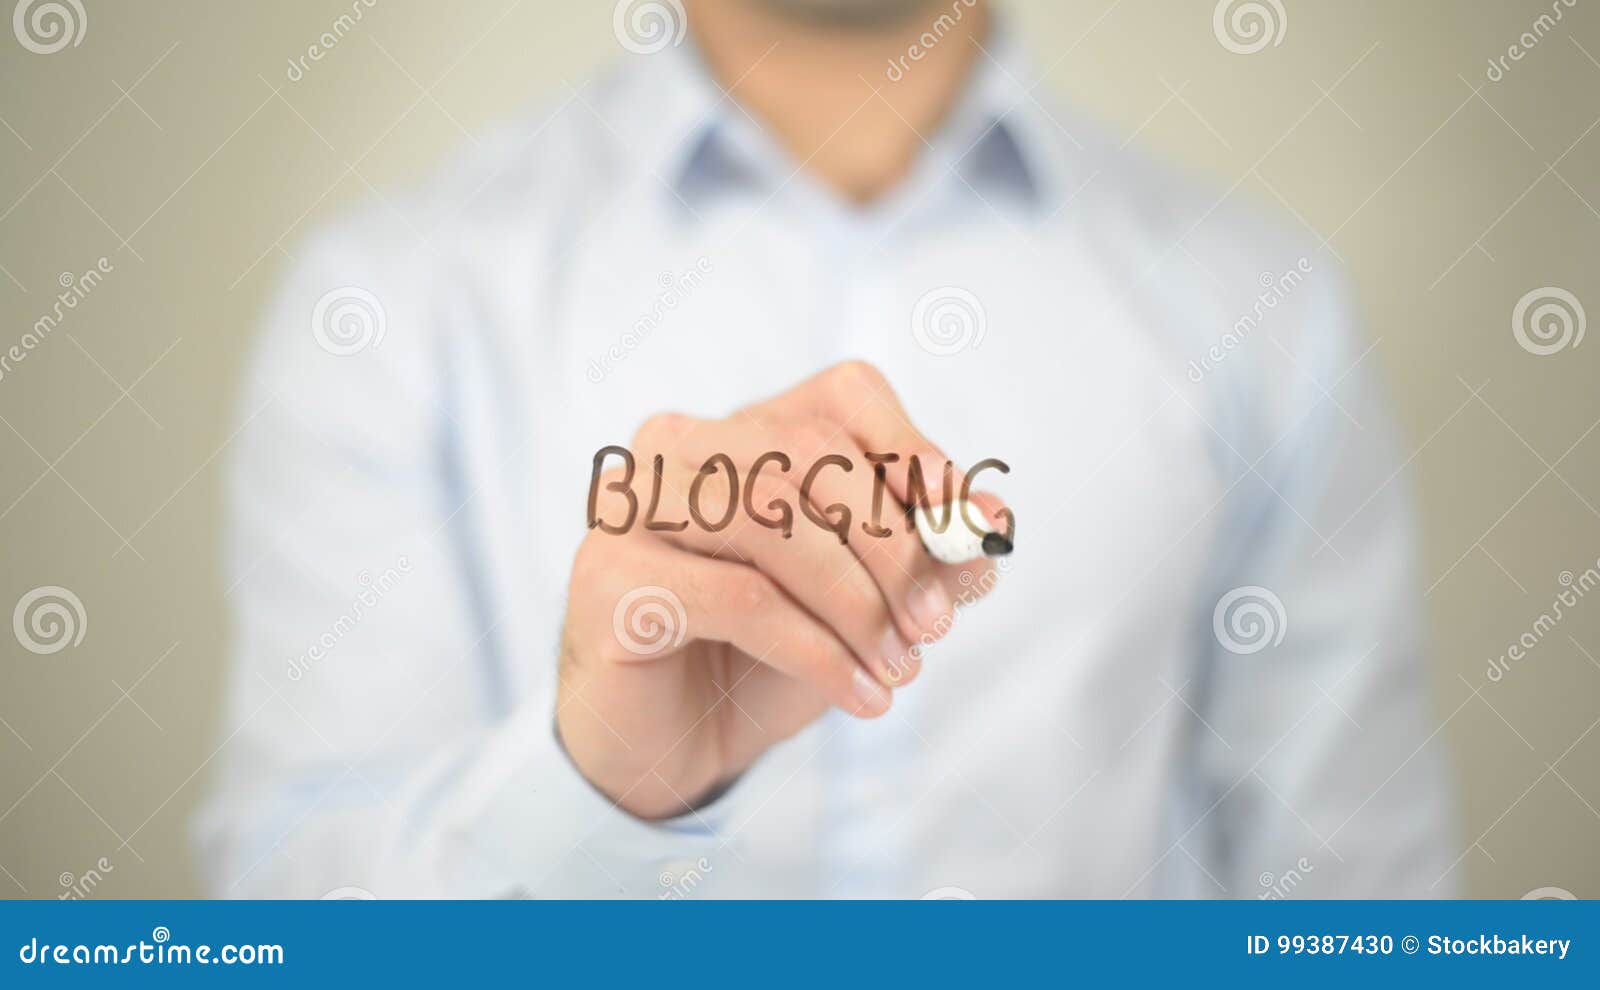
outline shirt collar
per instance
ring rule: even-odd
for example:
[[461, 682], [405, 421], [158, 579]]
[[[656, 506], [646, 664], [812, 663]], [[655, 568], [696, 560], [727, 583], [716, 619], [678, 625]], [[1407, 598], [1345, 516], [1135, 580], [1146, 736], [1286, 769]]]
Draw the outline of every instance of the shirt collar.
[[[691, 37], [679, 45], [648, 56], [626, 83], [642, 134], [634, 149], [664, 188], [662, 194], [690, 208], [729, 190], [758, 185], [774, 175], [780, 184], [791, 176], [796, 166], [709, 74]], [[1027, 80], [1034, 78], [1027, 60], [1008, 31], [998, 27], [985, 43], [958, 103], [921, 151], [917, 171], [944, 178], [978, 196], [1012, 196], [1034, 208], [1049, 205], [1063, 188], [1067, 164], [1059, 127], [1031, 94]]]

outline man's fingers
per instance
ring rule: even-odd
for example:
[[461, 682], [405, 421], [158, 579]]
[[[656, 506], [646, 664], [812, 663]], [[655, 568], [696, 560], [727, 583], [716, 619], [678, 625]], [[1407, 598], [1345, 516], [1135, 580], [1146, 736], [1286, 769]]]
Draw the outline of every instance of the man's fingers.
[[[771, 450], [793, 455], [788, 461], [769, 462], [761, 472], [787, 481], [792, 490], [779, 493], [793, 498], [794, 527], [816, 527], [826, 535], [821, 548], [809, 537], [798, 547], [775, 545], [774, 553], [811, 552], [844, 562], [854, 558], [880, 593], [883, 608], [866, 608], [846, 617], [845, 637], [886, 684], [901, 685], [915, 677], [920, 665], [909, 646], [925, 636], [937, 636], [940, 617], [948, 611], [948, 597], [931, 558], [922, 548], [899, 500], [878, 488], [854, 439], [826, 420], [815, 417], [783, 422], [765, 422], [737, 415], [720, 423], [702, 424], [681, 445], [691, 464], [720, 451], [728, 453], [737, 464], [754, 465]], [[812, 473], [812, 466], [825, 456], [841, 456], [852, 468], [837, 463]], [[818, 572], [803, 559], [796, 573], [815, 581]], [[837, 545], [848, 549], [848, 556], [833, 548]]]
[[857, 663], [852, 652], [833, 632], [790, 598], [774, 580], [750, 565], [685, 552], [660, 541], [641, 537], [629, 539], [584, 565], [602, 572], [611, 602], [611, 614], [595, 616], [591, 621], [610, 621], [611, 661], [647, 661], [670, 654], [691, 640], [723, 642], [817, 691], [830, 703], [851, 714], [872, 718], [886, 712], [891, 704], [891, 694]]
[[[787, 596], [826, 625], [885, 686], [906, 679], [905, 668], [895, 677], [891, 663], [905, 654], [898, 637], [885, 637], [894, 624], [890, 608], [869, 572], [834, 533], [805, 518], [800, 491], [791, 478], [777, 470], [763, 471], [750, 483], [748, 470], [736, 464], [740, 477], [739, 506], [723, 529], [720, 518], [708, 520], [720, 528], [710, 531], [696, 521], [679, 530], [659, 532], [661, 538], [688, 551], [752, 564], [781, 588]], [[692, 492], [697, 469], [693, 464], [675, 464], [665, 470], [658, 511], [662, 519], [693, 520], [691, 505], [699, 504], [704, 515], [719, 515], [730, 492], [724, 469], [707, 476], [698, 500]], [[771, 525], [787, 507], [789, 536]], [[753, 519], [745, 503], [767, 521], [767, 526]]]
[[[818, 417], [830, 421], [867, 453], [896, 455], [885, 467], [887, 487], [902, 504], [909, 504], [908, 477], [911, 456], [915, 455], [920, 460], [931, 494], [941, 489], [943, 468], [947, 459], [940, 449], [915, 426], [885, 376], [872, 365], [862, 361], [847, 361], [824, 370], [782, 396], [752, 408], [760, 413], [776, 414], [776, 418], [801, 418]], [[959, 475], [954, 482], [959, 492]]]
[[[971, 601], [993, 584], [987, 561], [948, 568], [931, 559], [910, 523], [904, 506], [915, 500], [936, 507], [960, 495], [964, 478], [912, 423], [884, 377], [866, 363], [848, 362], [820, 374], [780, 397], [742, 410], [726, 420], [701, 420], [675, 415], [653, 416], [636, 437], [638, 464], [634, 482], [642, 511], [659, 486], [658, 511], [640, 520], [677, 521], [683, 528], [660, 533], [661, 538], [694, 552], [749, 562], [772, 577], [792, 599], [823, 621], [885, 685], [901, 685], [916, 675], [920, 665], [911, 644], [930, 643], [949, 631], [958, 601]], [[971, 517], [950, 523], [1005, 530], [997, 498], [974, 493]], [[894, 454], [877, 480], [869, 454]], [[651, 456], [664, 451], [663, 479], [656, 484]], [[788, 506], [787, 537], [771, 527], [784, 510], [774, 506]], [[702, 466], [715, 466], [696, 493], [693, 488]], [[910, 469], [913, 456], [919, 461], [916, 479]], [[724, 518], [731, 493], [737, 502]], [[739, 483], [729, 488], [729, 467]]]

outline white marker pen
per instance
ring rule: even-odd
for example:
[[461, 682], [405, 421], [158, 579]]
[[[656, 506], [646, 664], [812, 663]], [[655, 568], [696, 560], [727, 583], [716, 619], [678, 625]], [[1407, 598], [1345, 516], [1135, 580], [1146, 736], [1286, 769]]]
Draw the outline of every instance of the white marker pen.
[[[958, 499], [950, 506], [931, 510], [949, 521], [942, 533], [935, 531], [928, 506], [919, 506], [912, 515], [916, 530], [924, 546], [935, 559], [947, 564], [961, 564], [987, 556], [1004, 556], [1014, 549], [1012, 534], [989, 530], [981, 512], [976, 512], [969, 501]], [[945, 516], [947, 511], [953, 512], [952, 516]]]

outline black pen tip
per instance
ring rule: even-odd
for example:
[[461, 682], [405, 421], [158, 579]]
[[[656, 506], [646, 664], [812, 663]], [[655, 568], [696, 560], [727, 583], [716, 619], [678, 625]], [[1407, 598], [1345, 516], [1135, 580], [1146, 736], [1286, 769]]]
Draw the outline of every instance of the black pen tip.
[[983, 537], [981, 546], [984, 553], [989, 556], [1003, 556], [1011, 553], [1014, 548], [1013, 542], [1003, 534], [998, 532], [990, 532]]

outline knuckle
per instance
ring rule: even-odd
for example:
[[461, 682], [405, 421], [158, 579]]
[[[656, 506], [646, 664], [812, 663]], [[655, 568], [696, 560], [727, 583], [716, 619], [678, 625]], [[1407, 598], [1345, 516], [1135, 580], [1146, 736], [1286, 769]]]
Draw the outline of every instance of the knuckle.
[[869, 362], [857, 359], [842, 362], [832, 368], [830, 375], [837, 386], [848, 388], [877, 388], [886, 384], [886, 380], [882, 372]]
[[881, 592], [872, 579], [863, 571], [854, 578], [841, 584], [833, 593], [839, 606], [847, 614], [849, 625], [853, 628], [871, 628], [887, 619], [887, 609]]
[[774, 473], [764, 472], [753, 480], [749, 485], [752, 504], [759, 509], [764, 509], [773, 502], [793, 502], [797, 494], [797, 490], [790, 480], [779, 475]]
[[652, 583], [648, 578], [654, 569], [638, 565], [637, 548], [629, 550], [627, 538], [591, 533], [582, 540], [574, 556], [569, 581], [569, 595], [573, 600], [601, 601], [618, 596], [639, 585]]
[[663, 412], [648, 416], [640, 426], [635, 436], [637, 444], [643, 447], [662, 446], [670, 444], [682, 436], [689, 428], [691, 422], [690, 417], [674, 412]]
[[574, 588], [583, 587], [596, 587], [611, 569], [607, 559], [609, 555], [605, 542], [592, 533], [582, 540], [574, 557], [571, 575], [571, 583]]
[[919, 586], [937, 579], [936, 571], [914, 532], [904, 524], [885, 521], [892, 533], [888, 538], [870, 539], [870, 548], [864, 557], [864, 562], [872, 576], [883, 603], [881, 607], [886, 621], [891, 621], [894, 613], [904, 611], [905, 605], [918, 590]]
[[786, 445], [797, 466], [810, 464], [829, 452], [828, 448], [835, 443], [839, 430], [820, 418], [807, 418], [788, 425], [786, 432]]
[[891, 536], [883, 540], [881, 549], [876, 552], [884, 555], [875, 571], [887, 597], [902, 602], [910, 592], [915, 581], [922, 580], [921, 576], [929, 572], [924, 559], [926, 555], [912, 532], [908, 533], [906, 525], [890, 524]]
[[745, 569], [741, 572], [733, 574], [727, 581], [720, 598], [730, 608], [743, 612], [758, 612], [768, 609], [776, 600], [777, 590], [772, 581], [762, 573], [753, 569]]
[[900, 566], [893, 568], [897, 577], [909, 584], [919, 573], [930, 573], [934, 570], [932, 558], [926, 550], [909, 514], [902, 514], [895, 523], [889, 524], [891, 535], [884, 540], [884, 552]]

